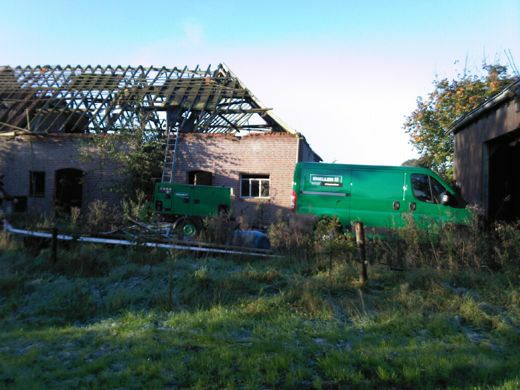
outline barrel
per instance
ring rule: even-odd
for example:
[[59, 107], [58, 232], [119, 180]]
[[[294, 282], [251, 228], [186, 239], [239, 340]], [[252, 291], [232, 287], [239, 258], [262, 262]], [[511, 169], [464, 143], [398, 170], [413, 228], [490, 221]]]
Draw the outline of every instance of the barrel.
[[235, 230], [233, 234], [233, 245], [246, 247], [260, 249], [270, 249], [270, 244], [268, 236], [263, 232], [256, 230]]

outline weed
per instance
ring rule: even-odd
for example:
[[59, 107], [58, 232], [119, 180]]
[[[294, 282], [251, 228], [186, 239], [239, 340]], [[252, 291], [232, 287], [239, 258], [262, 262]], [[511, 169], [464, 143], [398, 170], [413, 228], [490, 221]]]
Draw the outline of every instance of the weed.
[[54, 271], [66, 275], [84, 276], [89, 277], [107, 275], [114, 264], [113, 260], [102, 247], [87, 245], [74, 245], [67, 250], [61, 250], [58, 256], [58, 260], [54, 267]]
[[[91, 233], [97, 233], [111, 230], [116, 226], [121, 224], [121, 220], [116, 210], [106, 202], [99, 200], [95, 200], [89, 204], [86, 219], [86, 230]], [[72, 218], [72, 212], [71, 214], [71, 220]]]
[[203, 221], [203, 227], [201, 237], [203, 241], [215, 243], [220, 244], [227, 244], [231, 242], [233, 233], [237, 226], [237, 222], [231, 218], [231, 212], [221, 212], [218, 216], [210, 217], [206, 217]]
[[137, 191], [134, 197], [125, 199], [122, 203], [122, 208], [123, 214], [125, 219], [134, 219], [144, 221], [148, 221], [152, 216], [151, 207], [150, 209], [149, 203], [146, 198], [146, 194], [141, 191]]
[[288, 215], [279, 213], [277, 221], [269, 227], [268, 232], [269, 240], [272, 248], [293, 258], [297, 258], [301, 260], [308, 260], [312, 253], [312, 238], [314, 222], [314, 218], [310, 217], [295, 215]]
[[520, 267], [520, 221], [512, 224], [496, 224], [494, 228], [497, 238], [494, 250], [496, 255], [496, 262], [498, 267], [508, 272], [509, 274], [518, 276], [518, 270]]
[[374, 262], [385, 264], [403, 269], [407, 268], [432, 267], [439, 269], [460, 272], [464, 270], [474, 269], [489, 270], [506, 272], [511, 278], [517, 278], [520, 255], [520, 224], [497, 224], [488, 229], [484, 229], [478, 222], [476, 217], [469, 226], [460, 227], [447, 224], [443, 225], [433, 224], [426, 229], [418, 227], [412, 217], [408, 216], [405, 228], [388, 233], [382, 238], [376, 235], [370, 237], [368, 245], [368, 252]]
[[16, 294], [22, 286], [24, 280], [22, 276], [17, 274], [13, 274], [15, 275], [0, 276], [0, 296], [7, 297], [13, 294]]
[[14, 241], [10, 235], [4, 232], [0, 232], [0, 254], [12, 251], [16, 251], [20, 249], [20, 245], [15, 241]]

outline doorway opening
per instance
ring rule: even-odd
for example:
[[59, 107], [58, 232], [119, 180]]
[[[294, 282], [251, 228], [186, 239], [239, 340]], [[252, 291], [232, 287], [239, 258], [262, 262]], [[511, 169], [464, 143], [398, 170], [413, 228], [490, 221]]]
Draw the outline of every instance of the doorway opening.
[[488, 189], [489, 199], [489, 215], [491, 219], [509, 222], [520, 219], [520, 177], [518, 171], [518, 167], [520, 167], [520, 138], [518, 132], [515, 138], [509, 136], [501, 137], [488, 145], [490, 153], [489, 164], [489, 185]]
[[66, 168], [64, 169], [56, 170], [55, 175], [55, 208], [59, 211], [70, 214], [72, 206], [73, 207], [81, 208], [82, 204], [83, 186], [83, 182], [84, 174], [82, 170], [71, 168]]

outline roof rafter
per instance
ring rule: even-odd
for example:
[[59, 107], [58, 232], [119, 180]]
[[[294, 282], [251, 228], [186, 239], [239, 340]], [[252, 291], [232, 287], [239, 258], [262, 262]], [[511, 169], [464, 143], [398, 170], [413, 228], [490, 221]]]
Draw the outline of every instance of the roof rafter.
[[0, 67], [0, 132], [14, 127], [26, 129], [36, 133], [82, 133], [91, 134], [129, 132], [136, 129], [163, 134], [177, 129], [181, 132], [239, 133], [243, 132], [278, 131], [297, 133], [272, 114], [271, 109], [265, 107], [224, 64], [220, 64], [215, 69], [187, 68], [146, 67], [100, 66], [50, 66]]

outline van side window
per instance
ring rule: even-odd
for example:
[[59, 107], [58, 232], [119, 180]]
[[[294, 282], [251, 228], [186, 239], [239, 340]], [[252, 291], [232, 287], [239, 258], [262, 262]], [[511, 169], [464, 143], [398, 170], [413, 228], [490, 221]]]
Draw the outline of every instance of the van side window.
[[413, 194], [418, 200], [430, 203], [440, 203], [441, 199], [441, 196], [446, 190], [438, 181], [431, 177], [427, 175], [423, 174], [412, 174], [411, 177]]
[[417, 174], [412, 174], [411, 176], [413, 195], [419, 200], [426, 202], [432, 202], [430, 189], [429, 188], [429, 181], [427, 175]]
[[438, 181], [431, 177], [429, 177], [430, 181], [431, 189], [433, 197], [434, 203], [436, 203], [440, 204], [441, 202], [441, 196], [446, 190]]

